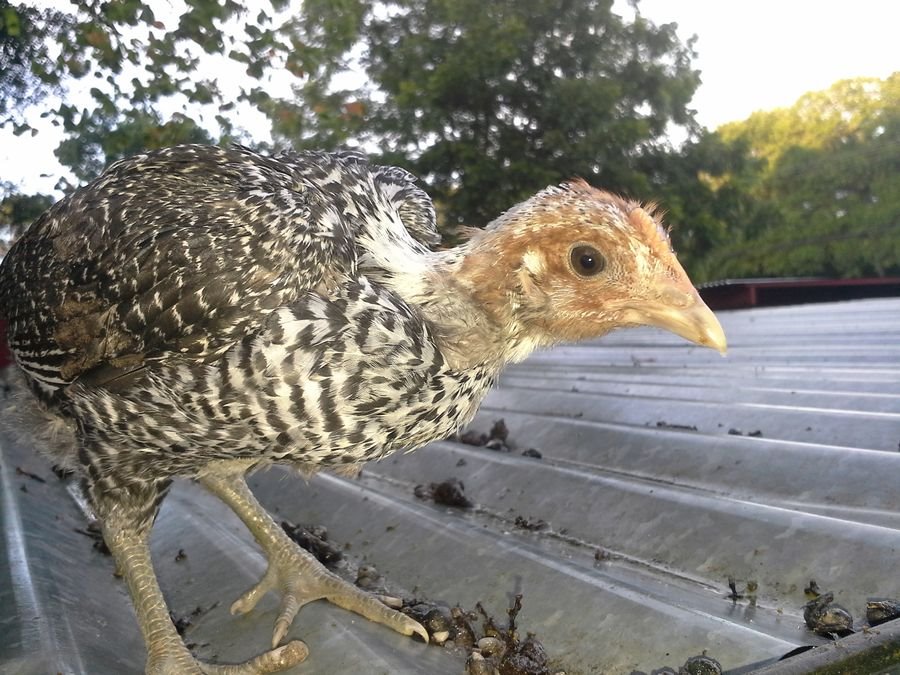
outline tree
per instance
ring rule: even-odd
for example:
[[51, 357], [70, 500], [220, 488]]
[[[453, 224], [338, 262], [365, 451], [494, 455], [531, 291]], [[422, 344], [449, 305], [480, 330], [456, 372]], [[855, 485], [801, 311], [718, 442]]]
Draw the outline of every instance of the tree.
[[404, 163], [425, 179], [449, 221], [482, 224], [539, 188], [580, 175], [608, 188], [633, 193], [646, 192], [647, 183], [637, 170], [640, 158], [660, 151], [672, 124], [694, 130], [693, 116], [687, 105], [699, 82], [698, 73], [690, 68], [691, 46], [680, 43], [673, 25], [655, 26], [638, 14], [631, 22], [613, 13], [611, 0], [500, 0], [488, 3], [477, 0], [400, 0], [368, 21], [365, 67], [384, 99], [372, 101], [369, 124], [384, 150], [385, 160]]
[[[687, 104], [699, 80], [690, 66], [691, 48], [678, 42], [673, 25], [657, 27], [639, 15], [628, 21], [613, 13], [611, 0], [553, 3], [537, 0], [477, 3], [472, 0], [409, 0], [388, 4], [351, 0], [307, 0], [295, 14], [284, 0], [269, 0], [259, 12], [248, 13], [234, 0], [192, 0], [164, 15], [135, 0], [97, 0], [74, 5], [68, 13], [0, 2], [11, 53], [20, 68], [19, 89], [34, 92], [24, 116], [13, 92], [0, 68], [0, 125], [13, 124], [19, 133], [29, 132], [35, 102], [45, 101], [43, 112], [68, 135], [56, 154], [83, 181], [110, 162], [139, 150], [182, 141], [240, 138], [238, 106], [249, 103], [270, 117], [275, 144], [331, 148], [348, 144], [376, 145], [384, 149], [384, 160], [406, 165], [425, 176], [431, 193], [443, 204], [450, 220], [482, 223], [536, 189], [577, 175], [635, 195], [650, 186], [637, 170], [641, 160], [665, 149], [664, 137], [671, 124], [694, 127]], [[247, 77], [237, 98], [227, 98], [220, 83], [205, 75], [210, 59], [240, 64]], [[336, 76], [360, 53], [372, 84], [361, 91], [336, 86]], [[293, 77], [292, 96], [272, 96], [266, 85], [279, 72]]]
[[[862, 78], [838, 82], [826, 91], [807, 93], [791, 108], [755, 113], [748, 120], [724, 126], [719, 132], [725, 144], [744, 146], [757, 161], [756, 178], [740, 187], [761, 203], [776, 207], [777, 216], [753, 225], [747, 222], [735, 223], [733, 239], [711, 254], [705, 263], [721, 276], [776, 275], [877, 276], [900, 273], [900, 146], [900, 72], [884, 80]], [[734, 179], [725, 178], [723, 186], [735, 185]]]
[[25, 6], [12, 7], [6, 0], [0, 0], [0, 126], [12, 125], [20, 134], [31, 129], [23, 114], [26, 109], [39, 103], [49, 94], [59, 91], [61, 76], [54, 69], [55, 61], [49, 52], [52, 43], [73, 33], [75, 23], [71, 16], [56, 10], [41, 10]]
[[29, 195], [15, 194], [0, 200], [0, 224], [4, 230], [9, 230], [3, 233], [3, 238], [14, 238], [37, 217], [52, 205], [55, 200], [48, 195]]
[[781, 215], [775, 204], [754, 194], [763, 162], [754, 156], [743, 141], [725, 142], [717, 132], [703, 131], [698, 138], [664, 154], [647, 156], [640, 166], [650, 185], [646, 197], [657, 200], [663, 205], [672, 240], [680, 260], [695, 283], [722, 278], [721, 271], [710, 264], [710, 253], [753, 237], [759, 232], [780, 222]]
[[[354, 96], [331, 91], [327, 85], [344, 64], [343, 56], [356, 41], [366, 3], [359, 0], [306, 0], [298, 13], [284, 0], [266, 0], [251, 13], [235, 0], [185, 0], [185, 5], [154, 5], [134, 0], [92, 0], [72, 4], [68, 11], [39, 9], [27, 3], [15, 4], [0, 0], [0, 126], [14, 129], [16, 133], [37, 133], [31, 121], [37, 113], [63, 128], [68, 138], [58, 152], [61, 162], [72, 168], [80, 179], [88, 178], [124, 153], [178, 141], [239, 138], [241, 104], [251, 105], [273, 118], [278, 136], [310, 137], [318, 132], [317, 117], [327, 118]], [[295, 89], [303, 92], [305, 107], [270, 95], [268, 88], [274, 76], [292, 78]], [[211, 77], [205, 73], [228, 66], [247, 76], [236, 89], [228, 78]], [[326, 139], [332, 146], [347, 137], [332, 124]]]

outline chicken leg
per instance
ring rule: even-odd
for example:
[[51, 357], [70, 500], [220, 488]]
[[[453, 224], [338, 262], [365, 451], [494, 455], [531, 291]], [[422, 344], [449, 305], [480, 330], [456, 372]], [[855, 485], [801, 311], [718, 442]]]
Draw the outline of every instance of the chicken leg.
[[279, 614], [274, 627], [272, 646], [276, 647], [285, 636], [300, 608], [311, 601], [323, 599], [375, 622], [383, 624], [404, 635], [418, 634], [427, 643], [428, 635], [423, 626], [409, 617], [388, 607], [374, 597], [327, 570], [310, 554], [296, 545], [256, 500], [241, 473], [208, 473], [200, 476], [200, 482], [223, 501], [241, 518], [263, 549], [269, 561], [268, 568], [263, 578], [231, 605], [231, 613], [249, 612], [268, 591], [280, 591], [282, 596]]
[[187, 649], [170, 618], [169, 612], [154, 572], [148, 542], [152, 520], [145, 517], [145, 510], [132, 510], [119, 503], [105, 503], [101, 501], [97, 504], [102, 523], [104, 538], [127, 584], [148, 652], [146, 672], [150, 675], [258, 675], [282, 671], [303, 661], [309, 653], [303, 641], [296, 640], [266, 652], [242, 664], [232, 665], [207, 664], [196, 660]]

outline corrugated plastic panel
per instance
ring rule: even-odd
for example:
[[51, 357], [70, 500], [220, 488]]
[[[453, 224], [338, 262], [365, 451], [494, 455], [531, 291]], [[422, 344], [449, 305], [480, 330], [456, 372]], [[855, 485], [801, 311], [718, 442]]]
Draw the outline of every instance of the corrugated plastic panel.
[[[595, 343], [551, 349], [508, 369], [471, 428], [485, 432], [501, 417], [509, 430], [510, 453], [448, 441], [368, 466], [356, 481], [321, 474], [308, 482], [281, 468], [259, 474], [250, 481], [266, 506], [291, 521], [324, 525], [352, 564], [374, 563], [395, 592], [472, 608], [478, 602], [500, 619], [515, 592], [525, 595], [519, 627], [537, 633], [557, 668], [568, 673], [620, 673], [674, 666], [705, 650], [730, 670], [776, 658], [798, 646], [827, 642], [803, 626], [804, 587], [813, 578], [861, 622], [867, 596], [898, 596], [900, 433], [900, 299], [890, 299], [720, 313], [731, 344], [727, 358], [690, 346], [663, 332], [644, 330], [617, 333]], [[123, 584], [112, 577], [112, 563], [76, 531], [85, 520], [45, 462], [7, 437], [2, 439], [2, 512], [5, 533], [0, 549], [0, 672], [140, 673], [145, 657]], [[153, 549], [162, 586], [177, 615], [197, 613], [185, 636], [201, 657], [237, 662], [267, 646], [276, 604], [272, 598], [246, 617], [230, 617], [226, 606], [264, 571], [265, 561], [235, 516], [195, 484], [180, 483], [166, 502], [154, 532]], [[413, 642], [321, 602], [303, 609], [290, 634], [307, 640], [312, 655], [297, 673], [462, 673], [465, 654]], [[476, 506], [466, 511], [417, 499], [414, 487], [452, 477], [461, 480]], [[756, 603], [727, 598], [729, 576], [742, 588], [756, 581]], [[521, 455], [532, 447], [542, 458]], [[16, 469], [42, 476], [41, 483]]]

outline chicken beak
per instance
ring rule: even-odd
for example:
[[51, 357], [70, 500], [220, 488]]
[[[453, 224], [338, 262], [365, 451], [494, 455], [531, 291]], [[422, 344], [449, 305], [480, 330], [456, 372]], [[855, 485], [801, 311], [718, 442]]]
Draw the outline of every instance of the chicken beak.
[[674, 283], [668, 281], [655, 300], [633, 305], [627, 310], [628, 317], [637, 324], [653, 326], [669, 331], [698, 345], [715, 349], [724, 355], [727, 348], [727, 340], [720, 323], [715, 315], [704, 302], [685, 276], [685, 280]]

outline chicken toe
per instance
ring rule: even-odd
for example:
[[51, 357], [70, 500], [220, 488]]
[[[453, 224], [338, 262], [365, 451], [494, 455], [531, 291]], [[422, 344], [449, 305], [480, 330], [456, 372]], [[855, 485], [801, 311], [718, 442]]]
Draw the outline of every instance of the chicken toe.
[[388, 627], [404, 635], [418, 635], [427, 643], [429, 639], [427, 632], [421, 624], [402, 613], [390, 608], [374, 596], [362, 590], [326, 569], [308, 552], [298, 547], [285, 533], [257, 501], [240, 474], [221, 474], [217, 472], [203, 475], [199, 482], [221, 499], [242, 519], [263, 549], [268, 559], [268, 568], [262, 579], [231, 605], [232, 614], [249, 612], [268, 591], [281, 592], [281, 602], [273, 633], [272, 647], [278, 646], [287, 633], [296, 615], [305, 604], [322, 599]]
[[261, 654], [241, 664], [209, 664], [196, 660], [186, 647], [173, 624], [153, 568], [148, 542], [151, 518], [140, 517], [146, 512], [139, 509], [132, 513], [125, 509], [115, 508], [101, 509], [104, 538], [126, 582], [133, 601], [137, 619], [147, 647], [146, 674], [151, 675], [261, 675], [285, 670], [303, 661], [308, 656], [308, 649], [302, 641], [296, 640]]

